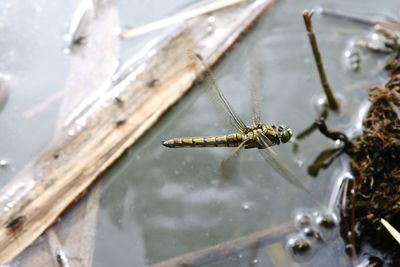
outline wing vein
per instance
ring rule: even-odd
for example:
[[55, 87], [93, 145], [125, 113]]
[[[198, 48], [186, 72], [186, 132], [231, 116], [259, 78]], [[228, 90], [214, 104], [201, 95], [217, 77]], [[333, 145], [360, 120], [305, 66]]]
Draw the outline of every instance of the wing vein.
[[[203, 70], [205, 74], [204, 78], [208, 91], [211, 95], [213, 100], [217, 107], [222, 109], [223, 111], [229, 118], [230, 123], [239, 131], [242, 133], [246, 133], [247, 127], [243, 121], [238, 115], [233, 108], [229, 103], [227, 99], [219, 87], [217, 82], [213, 74], [207, 67], [204, 63], [201, 58], [191, 51], [190, 51], [189, 55], [192, 55], [192, 58], [194, 58], [195, 62], [199, 63]], [[208, 88], [207, 85], [211, 85]]]

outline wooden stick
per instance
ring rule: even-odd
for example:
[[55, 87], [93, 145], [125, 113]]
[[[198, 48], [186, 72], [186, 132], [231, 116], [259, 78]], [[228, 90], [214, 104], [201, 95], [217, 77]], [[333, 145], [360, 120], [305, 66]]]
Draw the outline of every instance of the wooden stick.
[[[40, 155], [15, 177], [12, 182], [4, 187], [0, 193], [0, 264], [5, 264], [30, 244], [54, 222], [65, 208], [70, 205], [133, 144], [155, 124], [161, 116], [187, 92], [199, 74], [197, 68], [181, 52], [193, 50], [202, 55], [207, 67], [211, 67], [266, 10], [273, 5], [274, 0], [266, 0], [255, 2], [238, 9], [216, 14], [216, 21], [224, 22], [217, 35], [210, 34], [206, 18], [199, 17], [178, 30], [158, 47], [155, 53], [150, 56], [126, 79], [103, 93], [91, 96], [90, 100], [82, 104], [81, 111]], [[160, 81], [155, 88], [148, 84], [156, 77]], [[117, 118], [120, 115], [124, 117], [123, 121]], [[115, 101], [117, 96], [120, 101]]]
[[287, 223], [278, 227], [268, 229], [257, 232], [235, 239], [215, 245], [205, 249], [193, 252], [164, 261], [150, 266], [148, 267], [171, 267], [194, 266], [198, 267], [203, 266], [207, 266], [209, 265], [230, 257], [236, 256], [248, 250], [256, 249], [273, 244], [277, 242], [281, 242], [286, 235], [294, 231], [294, 225]]
[[303, 10], [303, 17], [312, 49], [315, 60], [318, 70], [322, 86], [323, 86], [324, 92], [327, 98], [328, 104], [330, 109], [335, 110], [335, 111], [339, 109], [339, 105], [337, 101], [329, 84], [324, 68], [321, 55], [320, 54], [316, 37], [314, 32], [311, 18], [313, 14], [313, 11]]
[[143, 34], [163, 28], [183, 21], [192, 18], [212, 12], [225, 8], [249, 1], [250, 0], [222, 0], [216, 1], [208, 5], [203, 6], [192, 10], [185, 11], [170, 17], [157, 21], [141, 26], [132, 28], [121, 32], [120, 36], [125, 39], [136, 37]]

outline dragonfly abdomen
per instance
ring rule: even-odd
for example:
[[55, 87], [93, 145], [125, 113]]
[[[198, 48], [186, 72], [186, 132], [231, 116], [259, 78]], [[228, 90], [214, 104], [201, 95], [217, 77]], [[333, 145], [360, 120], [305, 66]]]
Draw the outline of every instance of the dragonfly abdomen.
[[187, 147], [237, 147], [243, 140], [243, 135], [239, 133], [230, 134], [214, 137], [200, 137], [180, 138], [176, 138], [161, 142], [164, 146], [172, 148]]

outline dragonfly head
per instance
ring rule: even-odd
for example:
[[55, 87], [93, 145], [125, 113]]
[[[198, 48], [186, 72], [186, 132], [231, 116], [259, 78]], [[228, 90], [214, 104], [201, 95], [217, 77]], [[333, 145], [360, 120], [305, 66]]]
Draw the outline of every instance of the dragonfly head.
[[278, 136], [281, 142], [284, 143], [288, 142], [291, 139], [292, 135], [292, 130], [290, 128], [283, 125], [280, 125], [278, 128]]

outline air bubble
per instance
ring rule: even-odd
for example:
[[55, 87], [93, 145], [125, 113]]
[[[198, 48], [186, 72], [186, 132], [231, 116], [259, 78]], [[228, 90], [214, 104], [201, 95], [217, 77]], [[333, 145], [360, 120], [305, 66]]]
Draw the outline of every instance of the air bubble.
[[303, 161], [299, 159], [297, 159], [296, 162], [299, 168], [300, 166], [300, 168], [304, 167], [304, 161]]
[[207, 24], [207, 29], [206, 29], [209, 34], [213, 33], [215, 31], [216, 25], [215, 27], [215, 22], [216, 20], [214, 16], [209, 16], [207, 20], [208, 26]]
[[209, 16], [207, 20], [208, 20], [208, 23], [215, 23], [216, 20], [214, 16]]
[[0, 162], [0, 168], [4, 168], [8, 167], [9, 163], [7, 160], [3, 159], [1, 159]]
[[[319, 94], [319, 95], [313, 98], [311, 103], [317, 112], [320, 113], [327, 109], [328, 105], [328, 102], [325, 95], [321, 94]], [[335, 93], [335, 97], [338, 103], [342, 106], [346, 104], [346, 99], [339, 93]]]
[[244, 203], [242, 206], [243, 209], [247, 211], [248, 210], [250, 209], [250, 205], [248, 203]]
[[312, 244], [309, 240], [302, 237], [296, 237], [289, 239], [287, 243], [287, 247], [292, 255], [296, 260], [304, 260], [309, 258], [312, 254]]
[[335, 227], [337, 223], [336, 217], [334, 215], [325, 213], [326, 214], [317, 214], [316, 218], [315, 219], [316, 224], [323, 228], [327, 229], [331, 229]]
[[320, 96], [317, 97], [319, 98], [314, 99], [313, 104], [314, 102], [315, 110], [316, 108], [317, 112], [319, 112], [324, 111], [322, 110], [326, 109], [327, 104], [327, 100], [325, 96], [324, 95], [320, 95]]
[[349, 70], [354, 71], [354, 72], [359, 70], [360, 69], [361, 61], [361, 52], [356, 47], [352, 46], [344, 52], [344, 57], [345, 67]]
[[296, 215], [294, 219], [294, 224], [296, 228], [300, 229], [306, 227], [310, 225], [312, 220], [311, 217], [311, 215], [307, 213], [301, 212]]

